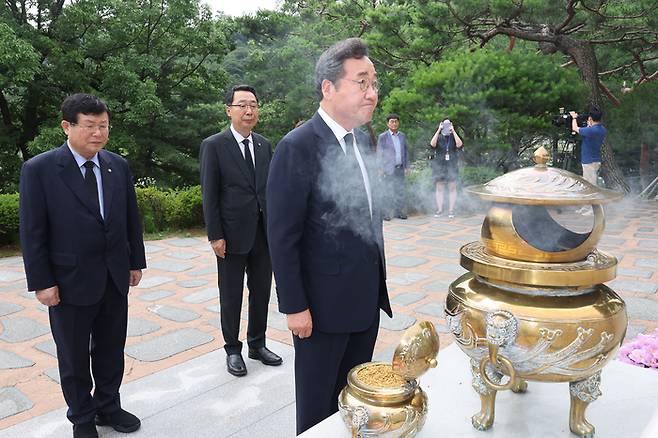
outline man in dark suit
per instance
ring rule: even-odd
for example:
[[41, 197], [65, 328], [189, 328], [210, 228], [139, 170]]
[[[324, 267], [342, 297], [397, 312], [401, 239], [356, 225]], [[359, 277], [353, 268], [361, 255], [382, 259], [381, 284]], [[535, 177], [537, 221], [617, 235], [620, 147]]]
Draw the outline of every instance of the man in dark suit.
[[356, 365], [371, 360], [379, 325], [380, 308], [391, 314], [386, 284], [381, 211], [371, 182], [377, 171], [376, 161], [367, 135], [355, 128], [370, 121], [378, 99], [378, 87], [374, 66], [368, 57], [367, 46], [357, 37], [338, 42], [322, 54], [316, 65], [316, 89], [321, 106], [311, 120], [287, 134], [277, 146], [271, 165], [267, 190], [268, 202], [268, 235], [281, 312], [286, 314], [295, 349], [295, 374], [297, 429], [298, 435], [337, 411], [337, 397], [346, 382], [348, 371]]
[[282, 359], [265, 346], [268, 307], [272, 278], [272, 271], [265, 230], [266, 218], [266, 205], [265, 190], [272, 151], [270, 143], [262, 136], [252, 131], [258, 120], [259, 102], [254, 88], [246, 85], [239, 85], [229, 90], [225, 98], [226, 112], [232, 122], [229, 129], [204, 139], [200, 148], [200, 168], [204, 215], [208, 238], [217, 259], [221, 326], [224, 339], [228, 373], [237, 376], [246, 376], [247, 369], [241, 354], [242, 344], [239, 340], [240, 318], [243, 295], [244, 275], [246, 271], [249, 299], [247, 338], [249, 358], [259, 360], [266, 365], [276, 366], [282, 364]]
[[405, 134], [399, 131], [400, 122], [398, 114], [391, 113], [387, 117], [387, 125], [389, 129], [378, 136], [377, 153], [383, 193], [383, 201], [387, 206], [384, 216], [384, 220], [389, 220], [393, 214], [400, 219], [407, 219], [406, 206], [405, 172], [408, 166], [408, 155], [406, 138]]
[[[61, 147], [41, 154], [23, 164], [20, 181], [20, 233], [24, 262], [29, 290], [36, 291], [37, 300], [49, 307], [50, 324], [56, 347], [62, 390], [68, 406], [67, 418], [73, 423], [73, 437], [78, 438], [97, 438], [96, 425], [109, 425], [119, 432], [131, 432], [140, 428], [140, 419], [121, 408], [119, 389], [123, 376], [129, 287], [139, 284], [145, 264], [145, 254], [132, 176], [127, 162], [119, 155], [103, 150], [109, 135], [109, 114], [106, 106], [99, 98], [80, 93], [68, 97], [62, 104], [62, 127], [68, 138]], [[90, 357], [94, 390], [91, 396], [92, 378], [90, 373]]]

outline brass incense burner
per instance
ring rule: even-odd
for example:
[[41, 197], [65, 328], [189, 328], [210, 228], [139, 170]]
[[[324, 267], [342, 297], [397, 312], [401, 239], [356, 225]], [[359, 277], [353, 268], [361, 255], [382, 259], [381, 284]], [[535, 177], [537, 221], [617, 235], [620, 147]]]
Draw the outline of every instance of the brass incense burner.
[[[547, 167], [548, 154], [543, 147], [534, 152], [535, 166], [516, 170], [482, 185], [466, 188], [470, 193], [493, 202], [482, 225], [481, 242], [473, 242], [461, 247], [461, 265], [470, 271], [451, 284], [445, 307], [447, 323], [459, 346], [471, 358], [472, 386], [481, 397], [481, 410], [471, 418], [475, 429], [486, 430], [493, 425], [496, 392], [503, 390], [525, 392], [528, 381], [569, 382], [571, 401], [569, 424], [572, 433], [582, 437], [593, 437], [595, 428], [585, 419], [585, 409], [599, 396], [600, 370], [614, 356], [626, 333], [627, 317], [623, 300], [612, 290], [601, 283], [611, 280], [616, 276], [616, 258], [595, 249], [605, 226], [602, 204], [621, 198], [621, 194], [594, 186], [575, 174], [559, 169]], [[561, 212], [573, 210], [575, 205], [591, 208], [591, 217], [575, 214], [563, 219]], [[584, 232], [574, 231], [565, 225], [570, 220], [575, 227], [591, 221], [591, 229]]]
[[369, 362], [356, 366], [349, 372], [347, 385], [340, 393], [338, 399], [339, 411], [343, 420], [352, 433], [352, 437], [373, 437], [402, 438], [413, 437], [424, 425], [427, 412], [427, 396], [418, 383], [418, 377], [430, 368], [437, 366], [436, 358], [439, 348], [439, 339], [432, 322], [422, 321], [415, 324], [406, 330], [400, 343], [395, 351], [392, 363], [378, 362]]

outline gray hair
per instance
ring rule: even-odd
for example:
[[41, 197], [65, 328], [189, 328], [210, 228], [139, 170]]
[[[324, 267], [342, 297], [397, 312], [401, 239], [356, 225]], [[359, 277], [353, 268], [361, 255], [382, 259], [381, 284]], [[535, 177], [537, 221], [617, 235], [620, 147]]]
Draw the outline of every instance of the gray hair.
[[344, 40], [337, 42], [322, 53], [316, 64], [315, 71], [315, 77], [316, 93], [321, 101], [323, 97], [322, 90], [322, 83], [325, 79], [330, 81], [335, 84], [344, 74], [343, 64], [346, 59], [359, 59], [368, 56], [368, 46], [361, 38], [349, 38]]

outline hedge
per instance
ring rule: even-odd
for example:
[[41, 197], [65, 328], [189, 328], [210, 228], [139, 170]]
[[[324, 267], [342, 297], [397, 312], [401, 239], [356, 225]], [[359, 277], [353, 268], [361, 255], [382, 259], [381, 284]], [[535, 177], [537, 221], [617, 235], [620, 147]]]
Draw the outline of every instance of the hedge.
[[[154, 187], [136, 188], [136, 195], [143, 226], [144, 232], [151, 233], [162, 231], [185, 229], [195, 227], [203, 227], [202, 197], [200, 186], [193, 186], [188, 188], [172, 190], [161, 190]], [[0, 245], [18, 243], [19, 217], [19, 194], [0, 194]]]

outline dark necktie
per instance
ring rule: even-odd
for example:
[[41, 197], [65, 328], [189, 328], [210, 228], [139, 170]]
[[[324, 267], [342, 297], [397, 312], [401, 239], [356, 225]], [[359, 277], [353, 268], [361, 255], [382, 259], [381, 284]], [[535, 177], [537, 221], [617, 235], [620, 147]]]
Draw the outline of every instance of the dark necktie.
[[346, 148], [346, 156], [351, 158], [355, 158], [354, 152], [353, 139], [353, 134], [351, 133], [347, 133], [344, 137], [345, 144]]
[[93, 169], [95, 164], [91, 161], [86, 161], [84, 164], [85, 170], [85, 177], [84, 179], [87, 192], [92, 205], [95, 207], [95, 211], [100, 214], [100, 207], [98, 193], [97, 181]]
[[245, 151], [244, 155], [245, 161], [251, 177], [254, 182], [255, 182], [255, 173], [254, 164], [249, 146], [249, 140], [245, 138], [242, 142], [244, 145], [244, 151]]

